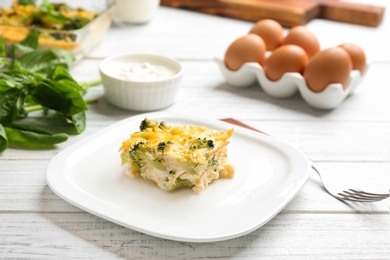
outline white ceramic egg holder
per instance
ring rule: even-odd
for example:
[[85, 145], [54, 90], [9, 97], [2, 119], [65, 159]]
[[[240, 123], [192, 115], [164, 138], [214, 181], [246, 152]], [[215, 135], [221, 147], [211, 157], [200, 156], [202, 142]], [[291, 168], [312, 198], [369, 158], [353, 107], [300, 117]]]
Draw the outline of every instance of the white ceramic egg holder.
[[351, 78], [348, 86], [345, 90], [340, 83], [328, 85], [322, 92], [314, 92], [310, 90], [301, 74], [294, 72], [285, 73], [278, 81], [270, 81], [265, 74], [263, 69], [260, 64], [254, 62], [244, 64], [239, 70], [235, 71], [228, 69], [221, 58], [215, 58], [216, 61], [227, 83], [233, 87], [242, 88], [248, 87], [254, 84], [257, 80], [260, 86], [266, 93], [275, 98], [287, 98], [293, 96], [298, 91], [299, 91], [304, 100], [311, 106], [318, 109], [322, 109], [326, 110], [333, 109], [340, 105], [348, 95], [350, 95], [361, 81], [362, 77], [358, 70], [351, 71]]

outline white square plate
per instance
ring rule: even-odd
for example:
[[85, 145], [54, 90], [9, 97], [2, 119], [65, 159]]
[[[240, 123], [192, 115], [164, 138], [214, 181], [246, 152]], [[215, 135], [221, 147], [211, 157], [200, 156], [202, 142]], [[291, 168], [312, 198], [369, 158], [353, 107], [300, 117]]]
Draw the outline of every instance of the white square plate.
[[[105, 128], [60, 152], [48, 164], [46, 174], [48, 186], [59, 196], [70, 203], [86, 211], [123, 226], [149, 235], [172, 240], [191, 242], [206, 242], [226, 240], [244, 235], [262, 226], [284, 208], [304, 185], [310, 174], [310, 165], [306, 157], [297, 149], [275, 138], [224, 122], [202, 118], [189, 118], [185, 116], [162, 113], [149, 113], [128, 118]], [[236, 171], [234, 179], [220, 179], [215, 181], [203, 192], [196, 194], [190, 189], [183, 189], [172, 192], [161, 191], [156, 185], [141, 178], [131, 178], [124, 175], [118, 150], [122, 142], [129, 137], [131, 133], [138, 131], [140, 123], [145, 117], [157, 121], [164, 121], [170, 125], [197, 125], [220, 130], [235, 129], [228, 148], [229, 159]]]

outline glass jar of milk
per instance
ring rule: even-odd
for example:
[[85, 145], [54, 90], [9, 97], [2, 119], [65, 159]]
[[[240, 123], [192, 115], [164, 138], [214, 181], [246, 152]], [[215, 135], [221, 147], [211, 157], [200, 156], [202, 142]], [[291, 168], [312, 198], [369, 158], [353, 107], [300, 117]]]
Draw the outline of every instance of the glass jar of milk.
[[132, 23], [145, 23], [150, 21], [160, 5], [160, 0], [115, 0], [116, 4], [114, 12], [114, 19], [115, 19], [121, 22]]

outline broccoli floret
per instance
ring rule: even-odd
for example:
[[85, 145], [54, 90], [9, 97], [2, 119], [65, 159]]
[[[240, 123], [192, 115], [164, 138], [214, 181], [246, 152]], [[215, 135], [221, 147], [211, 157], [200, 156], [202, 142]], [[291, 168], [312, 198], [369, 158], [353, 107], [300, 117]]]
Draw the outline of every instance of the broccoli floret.
[[207, 144], [210, 149], [213, 149], [214, 148], [214, 144], [213, 140], [209, 140], [211, 139], [207, 140]]
[[165, 129], [169, 126], [164, 122], [162, 121], [161, 123], [160, 121], [159, 128], [161, 129]]
[[145, 118], [145, 119], [141, 121], [140, 127], [140, 131], [144, 132], [145, 131], [148, 129], [155, 129], [153, 128], [158, 127], [158, 123], [154, 121], [150, 120], [147, 118]]
[[165, 142], [161, 142], [158, 144], [157, 151], [162, 152], [163, 152], [166, 146], [166, 143]]
[[138, 142], [130, 151], [131, 158], [132, 158], [134, 162], [138, 165], [139, 168], [147, 167], [149, 165], [153, 165], [151, 166], [160, 170], [164, 171], [166, 170], [166, 166], [161, 162], [162, 161], [152, 156], [150, 143], [146, 142]]
[[148, 129], [150, 129], [154, 132], [158, 129], [156, 128], [165, 129], [169, 126], [164, 122], [161, 122], [159, 123], [155, 121], [150, 120], [147, 118], [145, 118], [145, 119], [141, 121], [140, 127], [140, 131], [144, 132], [145, 131]]
[[146, 117], [145, 119], [141, 121], [140, 127], [140, 131], [142, 131], [142, 132], [146, 130], [148, 127], [149, 129], [149, 122], [150, 122]]
[[171, 142], [169, 141], [165, 142], [160, 142], [157, 147], [157, 151], [162, 152], [164, 152], [164, 148], [165, 149], [167, 145], [171, 144]]
[[185, 179], [184, 180], [179, 177], [178, 179], [177, 177], [175, 184], [172, 185], [169, 189], [169, 191], [171, 191], [179, 189], [185, 187], [191, 187], [193, 186], [191, 182], [189, 180]]
[[213, 140], [204, 138], [197, 138], [194, 142], [190, 147], [191, 150], [207, 148], [212, 149], [214, 148], [214, 144]]
[[136, 144], [135, 144], [133, 148], [133, 149], [130, 150], [130, 154], [135, 163], [140, 167], [142, 166], [142, 158], [140, 158], [139, 153], [140, 150], [145, 149], [145, 144], [144, 142], [140, 142]]

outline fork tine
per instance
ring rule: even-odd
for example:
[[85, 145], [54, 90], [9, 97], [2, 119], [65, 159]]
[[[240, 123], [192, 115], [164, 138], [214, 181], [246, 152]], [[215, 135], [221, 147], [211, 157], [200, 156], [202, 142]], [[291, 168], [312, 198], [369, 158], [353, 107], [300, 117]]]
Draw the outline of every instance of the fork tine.
[[387, 194], [376, 194], [370, 193], [374, 195], [367, 195], [367, 193], [366, 192], [362, 192], [350, 189], [350, 190], [354, 192], [344, 191], [344, 193], [345, 193], [355, 197], [355, 198], [359, 198], [367, 200], [375, 201], [379, 201], [387, 198], [388, 197]]
[[348, 189], [351, 191], [358, 193], [364, 194], [370, 196], [374, 196], [387, 198], [390, 196], [390, 192], [389, 194], [379, 194], [366, 192], [358, 190], [352, 189]]
[[[348, 190], [343, 192], [346, 194], [357, 197], [361, 198], [370, 199], [382, 199], [387, 198], [387, 196], [379, 195], [380, 194], [369, 195], [364, 192], [356, 191], [350, 189]], [[349, 192], [352, 191], [354, 192]]]
[[367, 199], [353, 196], [343, 194], [339, 193], [339, 195], [342, 197], [337, 199], [350, 201], [357, 202], [375, 202], [383, 200], [382, 198], [371, 199]]
[[366, 196], [362, 196], [358, 194], [356, 194], [346, 191], [343, 192], [345, 193], [338, 193], [338, 195], [342, 196], [342, 199], [347, 200], [349, 200], [357, 202], [371, 202], [380, 201], [386, 198], [384, 197], [380, 197]]
[[319, 176], [326, 191], [331, 195], [337, 199], [343, 201], [364, 202], [375, 202], [383, 200], [390, 197], [390, 193], [388, 194], [378, 194], [361, 191], [354, 189], [349, 189], [345, 191], [339, 192], [341, 193], [333, 192], [328, 187], [327, 188], [325, 174], [323, 177], [319, 169], [315, 166], [313, 161], [312, 160], [311, 167]]

